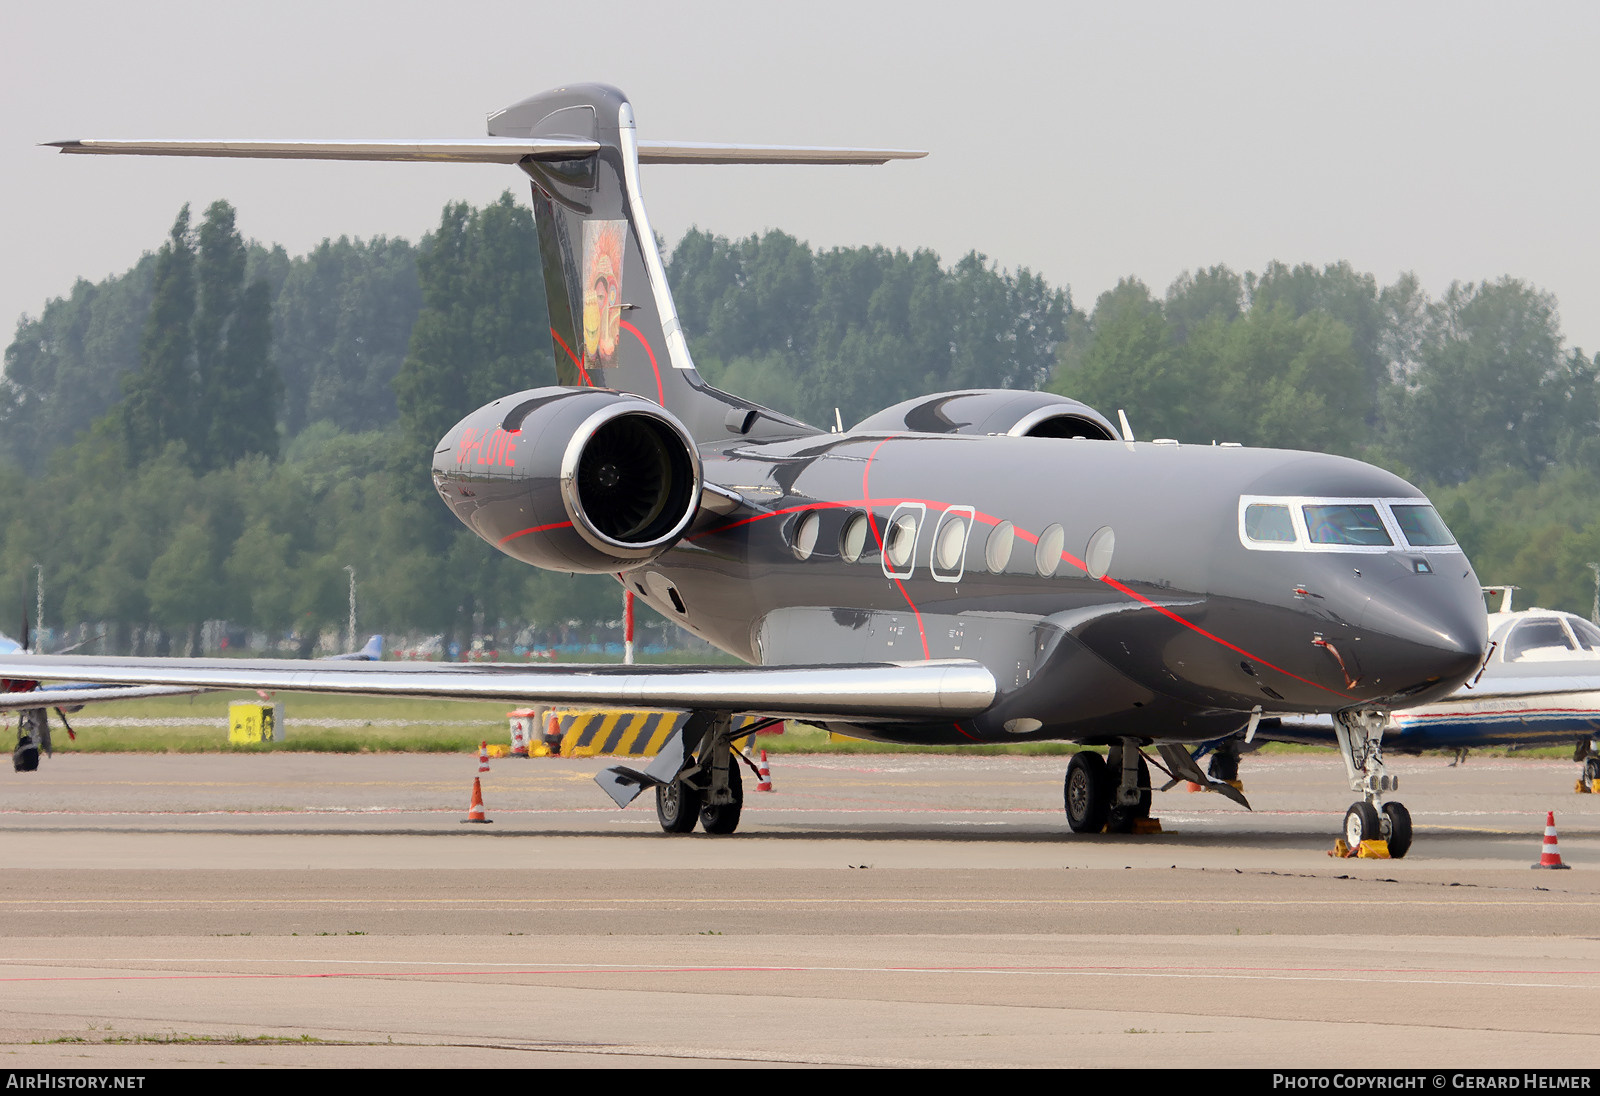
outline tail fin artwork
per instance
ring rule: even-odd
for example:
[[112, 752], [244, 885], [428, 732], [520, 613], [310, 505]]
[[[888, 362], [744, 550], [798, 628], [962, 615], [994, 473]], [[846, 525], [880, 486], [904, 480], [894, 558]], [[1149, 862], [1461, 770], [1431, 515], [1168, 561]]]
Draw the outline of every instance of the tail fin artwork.
[[639, 141], [629, 100], [616, 88], [598, 84], [573, 84], [541, 93], [490, 115], [488, 137], [462, 140], [254, 141], [77, 140], [51, 143], [66, 153], [164, 155], [514, 164], [530, 176], [558, 377], [562, 385], [608, 388], [639, 395], [667, 407], [701, 443], [739, 436], [766, 437], [816, 433], [816, 429], [710, 386], [696, 373], [667, 283], [664, 265], [643, 205], [638, 173], [640, 164], [872, 164], [923, 156], [922, 151]]

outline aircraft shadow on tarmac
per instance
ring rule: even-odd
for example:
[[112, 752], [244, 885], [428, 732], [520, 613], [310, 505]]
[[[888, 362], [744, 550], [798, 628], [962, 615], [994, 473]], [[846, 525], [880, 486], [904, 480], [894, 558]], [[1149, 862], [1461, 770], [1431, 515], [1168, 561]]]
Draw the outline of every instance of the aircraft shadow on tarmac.
[[[976, 829], [963, 826], [919, 828], [904, 826], [874, 830], [836, 826], [799, 829], [742, 831], [736, 843], [854, 842], [882, 843], [927, 842], [957, 845], [1056, 845], [1064, 854], [1079, 849], [1115, 847], [1130, 849], [1212, 849], [1245, 845], [1256, 851], [1304, 849], [1324, 853], [1330, 845], [1325, 834], [1309, 830], [1290, 831], [1265, 829], [1215, 831], [1175, 830], [1156, 835], [1074, 834], [1055, 829]], [[568, 841], [606, 838], [633, 841], [725, 841], [728, 835], [670, 835], [612, 829], [527, 829], [502, 820], [497, 827], [466, 830], [419, 828], [352, 828], [312, 825], [263, 829], [237, 827], [196, 829], [183, 826], [26, 826], [28, 834], [237, 837], [242, 838], [315, 837], [357, 837]], [[1525, 833], [1455, 826], [1448, 830], [1430, 833], [1433, 857], [1515, 858], [1525, 851], [1537, 860], [1538, 848]], [[1469, 852], [1459, 847], [1468, 843], [1476, 847]]]

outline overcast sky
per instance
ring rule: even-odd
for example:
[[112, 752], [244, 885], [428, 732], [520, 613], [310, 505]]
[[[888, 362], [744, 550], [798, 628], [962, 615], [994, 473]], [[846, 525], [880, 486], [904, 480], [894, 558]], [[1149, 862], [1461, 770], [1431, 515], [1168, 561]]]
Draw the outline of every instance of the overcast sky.
[[57, 0], [0, 7], [0, 172], [6, 195], [0, 318], [7, 324], [69, 290], [74, 279], [120, 272], [161, 241], [181, 203], [233, 202], [243, 234], [301, 253], [328, 235], [421, 237], [447, 200], [488, 201], [510, 186], [526, 202], [524, 178], [511, 167], [66, 158], [36, 142], [81, 137], [414, 137], [482, 135], [485, 114], [540, 90], [578, 79], [615, 83], [631, 97], [642, 138], [926, 148], [928, 159], [879, 167], [645, 167], [643, 181], [654, 227], [672, 243], [693, 225], [732, 237], [779, 227], [817, 246], [933, 247], [948, 264], [974, 248], [1007, 268], [1028, 267], [1070, 290], [1080, 308], [1129, 274], [1161, 290], [1183, 270], [1220, 263], [1256, 271], [1271, 259], [1320, 264], [1345, 259], [1386, 283], [1410, 269], [1435, 296], [1452, 281], [1518, 276], [1557, 295], [1569, 343], [1600, 351], [1596, 116], [1600, 113], [1600, 4], [1018, 3], [684, 3], [390, 0], [382, 4]]

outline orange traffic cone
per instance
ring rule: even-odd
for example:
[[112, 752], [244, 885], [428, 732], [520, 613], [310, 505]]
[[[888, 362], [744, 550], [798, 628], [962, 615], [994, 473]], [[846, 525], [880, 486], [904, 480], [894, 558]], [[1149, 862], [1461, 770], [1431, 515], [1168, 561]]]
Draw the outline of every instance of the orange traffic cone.
[[1553, 812], [1547, 812], [1547, 819], [1540, 861], [1530, 866], [1536, 869], [1566, 869], [1570, 866], [1563, 864], [1560, 853], [1557, 833], [1553, 817]]
[[767, 756], [767, 751], [762, 750], [758, 770], [758, 784], [756, 790], [760, 792], [773, 792], [773, 788]]
[[559, 723], [556, 715], [552, 713], [548, 718], [548, 723], [545, 738], [545, 743], [549, 750], [551, 756], [559, 756], [562, 739]]
[[490, 767], [488, 761], [487, 741], [483, 739], [480, 743], [479, 773], [485, 773], [490, 771]]
[[468, 818], [461, 820], [463, 824], [471, 823], [488, 824], [493, 822], [486, 817], [481, 790], [481, 778], [475, 777], [472, 792]]

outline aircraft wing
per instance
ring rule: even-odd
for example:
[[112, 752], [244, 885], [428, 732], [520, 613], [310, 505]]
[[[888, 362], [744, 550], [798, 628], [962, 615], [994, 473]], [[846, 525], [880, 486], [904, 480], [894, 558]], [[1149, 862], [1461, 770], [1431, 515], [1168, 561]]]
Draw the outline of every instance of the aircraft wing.
[[295, 660], [186, 659], [0, 654], [0, 678], [19, 680], [63, 680], [123, 686], [160, 686], [185, 690], [256, 689], [371, 696], [589, 704], [732, 711], [798, 718], [855, 718], [871, 720], [954, 718], [980, 713], [993, 703], [998, 686], [988, 668], [969, 660], [810, 666], [687, 666], [595, 664], [543, 665], [349, 662]]
[[58, 707], [65, 708], [78, 708], [86, 704], [157, 697], [192, 695], [208, 690], [188, 687], [147, 685], [127, 686], [82, 684], [47, 686], [24, 691], [0, 693], [0, 712]]

